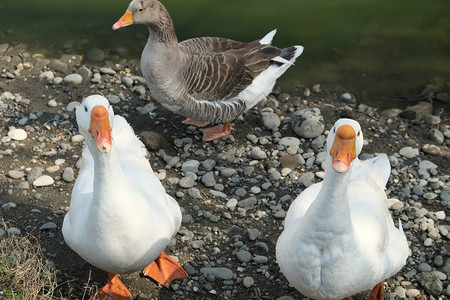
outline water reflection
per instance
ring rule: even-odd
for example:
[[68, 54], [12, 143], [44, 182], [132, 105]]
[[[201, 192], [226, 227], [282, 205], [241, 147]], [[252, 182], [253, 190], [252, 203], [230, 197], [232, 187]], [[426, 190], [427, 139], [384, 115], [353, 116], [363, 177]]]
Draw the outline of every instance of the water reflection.
[[[305, 50], [294, 67], [287, 72], [278, 83], [286, 90], [318, 83], [354, 92], [361, 101], [378, 104], [383, 101], [383, 106], [399, 106], [395, 102], [383, 100], [383, 96], [399, 95], [407, 98], [420, 92], [426, 84], [436, 76], [445, 89], [449, 90], [450, 72], [450, 5], [447, 0], [418, 1], [413, 0], [368, 0], [364, 1], [346, 0], [337, 1], [313, 0], [274, 1], [270, 0], [223, 1], [201, 0], [194, 1], [166, 0], [165, 4], [172, 16], [180, 40], [197, 36], [219, 36], [242, 40], [252, 40], [261, 37], [274, 28], [279, 29], [273, 44], [282, 47], [298, 44], [305, 46]], [[13, 44], [24, 43], [30, 46], [34, 52], [45, 52], [49, 56], [58, 56], [64, 53], [84, 53], [93, 46], [111, 50], [121, 47], [120, 53], [128, 58], [139, 58], [148, 33], [143, 26], [136, 26], [113, 32], [110, 27], [124, 12], [129, 2], [125, 0], [67, 0], [63, 1], [47, 0], [34, 1], [28, 0], [2, 1], [1, 7], [2, 15], [0, 41]], [[114, 58], [112, 50], [110, 58]]]

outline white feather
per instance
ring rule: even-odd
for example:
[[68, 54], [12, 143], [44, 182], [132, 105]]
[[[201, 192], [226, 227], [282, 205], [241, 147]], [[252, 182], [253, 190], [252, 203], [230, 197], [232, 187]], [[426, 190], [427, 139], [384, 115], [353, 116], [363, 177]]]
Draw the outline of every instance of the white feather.
[[264, 36], [259, 42], [260, 44], [264, 45], [269, 44], [271, 43], [273, 38], [277, 31], [275, 28], [274, 30], [273, 30]]

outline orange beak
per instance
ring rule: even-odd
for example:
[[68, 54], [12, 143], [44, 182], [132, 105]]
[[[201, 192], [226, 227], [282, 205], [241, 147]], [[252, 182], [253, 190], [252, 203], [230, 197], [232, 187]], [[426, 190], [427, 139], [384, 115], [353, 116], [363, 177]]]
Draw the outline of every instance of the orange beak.
[[125, 13], [112, 27], [113, 30], [116, 30], [120, 28], [134, 24], [134, 22], [132, 16], [132, 12], [128, 10]]
[[109, 114], [104, 106], [99, 105], [94, 107], [91, 113], [91, 121], [90, 126], [88, 131], [90, 132], [95, 141], [98, 148], [100, 152], [106, 153], [110, 151], [112, 147], [111, 134], [110, 136], [111, 128], [109, 121]]
[[356, 158], [356, 148], [355, 144], [356, 138], [356, 134], [353, 128], [349, 125], [342, 125], [337, 130], [333, 144], [330, 150], [330, 154], [332, 158], [332, 165], [335, 171], [339, 173], [347, 172], [353, 159]]

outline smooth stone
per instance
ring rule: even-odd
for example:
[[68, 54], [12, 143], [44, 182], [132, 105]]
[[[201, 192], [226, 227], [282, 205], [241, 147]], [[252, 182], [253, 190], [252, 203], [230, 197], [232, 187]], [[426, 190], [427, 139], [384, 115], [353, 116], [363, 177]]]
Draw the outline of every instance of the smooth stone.
[[240, 197], [244, 197], [246, 194], [246, 190], [243, 188], [238, 188], [237, 190], [236, 188], [235, 194]]
[[245, 277], [244, 277], [242, 282], [244, 286], [244, 287], [249, 288], [253, 286], [255, 282], [255, 281], [252, 277], [248, 276], [247, 276]]
[[409, 299], [413, 299], [417, 297], [419, 294], [420, 296], [420, 291], [416, 289], [412, 288], [413, 289], [407, 289], [405, 293], [405, 294]]
[[57, 59], [52, 59], [48, 65], [48, 69], [49, 68], [55, 71], [62, 73], [67, 73], [69, 72], [69, 68], [67, 64]]
[[73, 168], [69, 167], [66, 167], [63, 172], [62, 177], [62, 179], [66, 182], [71, 182], [75, 180], [75, 176]]
[[221, 177], [228, 178], [232, 176], [236, 173], [236, 170], [231, 168], [224, 168], [226, 169], [222, 169], [220, 172]]
[[92, 77], [92, 71], [88, 68], [84, 67], [80, 67], [76, 72], [78, 74], [82, 76], [84, 82], [89, 82]]
[[84, 140], [84, 136], [80, 134], [76, 134], [78, 135], [74, 135], [71, 139], [71, 142], [74, 143], [82, 143]]
[[197, 199], [202, 199], [202, 196], [200, 190], [194, 187], [187, 189], [188, 196], [189, 195], [194, 198]]
[[214, 176], [214, 172], [210, 171], [211, 172], [208, 172], [201, 177], [201, 182], [207, 187], [213, 187], [216, 183], [216, 181]]
[[108, 95], [107, 97], [108, 101], [112, 104], [116, 104], [120, 102], [121, 100], [119, 96], [115, 95]]
[[17, 204], [13, 202], [8, 202], [2, 205], [2, 210], [4, 211], [8, 211], [12, 209], [12, 208], [16, 208], [17, 206]]
[[418, 270], [421, 272], [431, 272], [432, 270], [431, 266], [429, 264], [425, 263], [420, 263], [418, 267]]
[[204, 171], [208, 172], [213, 170], [216, 164], [216, 161], [212, 159], [207, 159], [203, 161], [202, 160], [201, 165]]
[[258, 264], [264, 264], [268, 262], [268, 258], [267, 256], [257, 255], [253, 258], [253, 261]]
[[140, 136], [142, 141], [148, 149], [155, 151], [159, 151], [161, 149], [169, 149], [172, 147], [171, 144], [167, 138], [163, 135], [159, 133], [152, 131], [143, 131], [145, 132], [141, 132]]
[[179, 182], [179, 185], [184, 188], [190, 188], [194, 186], [197, 179], [197, 177], [194, 173], [188, 172], [187, 172], [185, 176], [186, 177], [181, 178]]
[[236, 253], [236, 255], [237, 259], [241, 262], [246, 263], [250, 261], [252, 257], [251, 253], [249, 251], [245, 250], [241, 250]]
[[295, 146], [299, 146], [300, 144], [300, 140], [298, 138], [294, 137], [284, 137], [279, 140], [278, 144], [283, 146], [286, 147]]
[[325, 129], [325, 125], [324, 120], [319, 109], [317, 108], [307, 108], [293, 113], [291, 119], [291, 125], [295, 133], [300, 136], [306, 138], [315, 138], [321, 135]]
[[50, 166], [46, 168], [46, 172], [51, 173], [52, 173], [56, 172], [60, 170], [60, 167], [55, 165], [56, 166]]
[[227, 208], [230, 208], [228, 209], [232, 210], [237, 206], [238, 202], [238, 200], [234, 198], [230, 198], [232, 199], [228, 200], [226, 204], [225, 204]]
[[437, 129], [431, 129], [428, 134], [429, 138], [434, 142], [437, 144], [443, 144], [444, 140], [444, 136], [442, 132]]
[[21, 230], [15, 227], [9, 227], [7, 231], [9, 235], [21, 235]]
[[273, 130], [279, 127], [281, 123], [279, 116], [275, 113], [271, 112], [262, 112], [261, 115], [261, 117], [263, 125], [266, 129]]
[[275, 170], [276, 171], [271, 172], [269, 175], [269, 179], [273, 181], [277, 181], [281, 179], [281, 174], [280, 172]]
[[12, 139], [18, 141], [25, 140], [27, 137], [27, 133], [22, 129], [13, 129], [8, 132], [8, 136]]
[[413, 158], [419, 155], [419, 150], [417, 148], [413, 148], [409, 146], [408, 147], [404, 147], [399, 150], [399, 154], [409, 159]]
[[53, 82], [51, 81], [53, 81], [55, 77], [53, 72], [51, 71], [44, 71], [46, 72], [42, 72], [39, 76], [39, 81]]
[[357, 101], [354, 95], [351, 94], [347, 92], [348, 93], [345, 93], [340, 96], [340, 100], [347, 103], [356, 103]]
[[103, 67], [99, 69], [100, 73], [105, 74], [111, 75], [115, 75], [116, 73], [116, 71], [110, 68], [106, 67]]
[[307, 187], [311, 186], [313, 184], [313, 180], [315, 176], [315, 174], [311, 172], [308, 172], [303, 174], [299, 177], [298, 182], [304, 186]]
[[405, 112], [413, 112], [415, 113], [417, 118], [419, 119], [423, 119], [427, 116], [431, 115], [433, 108], [431, 103], [429, 102], [422, 101], [417, 104], [412, 106], [408, 106], [405, 110]]
[[39, 230], [47, 230], [56, 229], [57, 227], [58, 226], [54, 223], [52, 222], [48, 222], [46, 223], [39, 228]]
[[74, 73], [72, 74], [70, 74], [64, 77], [63, 82], [68, 84], [79, 85], [83, 82], [83, 78], [80, 74]]
[[47, 105], [50, 107], [57, 107], [58, 104], [57, 104], [56, 100], [52, 99], [48, 101]]
[[212, 275], [217, 278], [224, 280], [229, 280], [233, 278], [234, 276], [233, 272], [230, 269], [222, 267], [217, 268], [205, 267], [200, 269], [200, 273], [207, 275]]
[[122, 79], [122, 83], [126, 85], [128, 87], [129, 87], [133, 86], [134, 80], [127, 76], [124, 76]]
[[23, 178], [25, 175], [25, 173], [21, 171], [17, 170], [10, 170], [9, 172], [8, 170], [8, 175], [10, 178], [17, 179]]
[[53, 178], [47, 175], [42, 175], [44, 176], [41, 176], [35, 180], [33, 182], [33, 186], [37, 187], [48, 186], [53, 184], [54, 182]]
[[428, 154], [435, 155], [439, 155], [441, 154], [441, 150], [438, 146], [431, 144], [426, 144], [422, 146], [422, 151], [423, 151]]
[[438, 167], [437, 165], [432, 162], [428, 160], [423, 160], [419, 162], [419, 168], [423, 168], [428, 170], [433, 169], [437, 169]]
[[249, 155], [252, 159], [261, 160], [266, 158], [267, 156], [267, 155], [260, 147], [256, 146], [255, 147], [254, 146], [249, 154]]
[[254, 205], [258, 202], [256, 198], [257, 197], [251, 197], [247, 198], [238, 202], [237, 205], [240, 207], [248, 207]]
[[186, 173], [187, 172], [191, 172], [196, 174], [198, 171], [199, 165], [200, 167], [200, 162], [196, 160], [188, 160], [182, 164], [182, 171]]
[[261, 236], [261, 232], [257, 229], [249, 228], [245, 231], [249, 234], [248, 235], [249, 240], [253, 241], [260, 237]]

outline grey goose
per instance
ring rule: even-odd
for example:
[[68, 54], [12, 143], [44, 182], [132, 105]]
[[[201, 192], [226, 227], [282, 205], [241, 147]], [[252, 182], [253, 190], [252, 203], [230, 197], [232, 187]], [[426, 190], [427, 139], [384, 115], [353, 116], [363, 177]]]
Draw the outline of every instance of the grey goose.
[[192, 38], [178, 43], [172, 20], [166, 8], [158, 0], [133, 0], [124, 14], [113, 26], [114, 30], [133, 24], [143, 24], [148, 26], [149, 36], [141, 57], [141, 69], [152, 97], [168, 109], [187, 118], [183, 123], [203, 127], [210, 123], [224, 123], [213, 127], [202, 129], [204, 141], [209, 141], [228, 134], [232, 131], [230, 122], [265, 98], [272, 90], [277, 79], [292, 65], [303, 50], [303, 46], [293, 46], [282, 49], [270, 45], [276, 30], [271, 31], [261, 39], [250, 42], [240, 42], [225, 38], [209, 37]]

